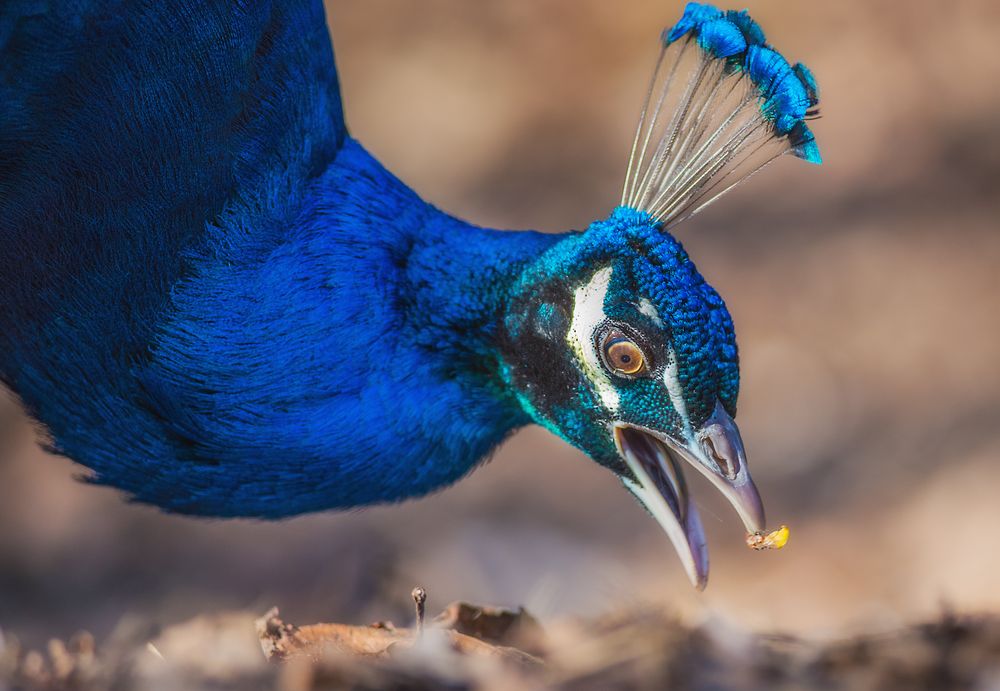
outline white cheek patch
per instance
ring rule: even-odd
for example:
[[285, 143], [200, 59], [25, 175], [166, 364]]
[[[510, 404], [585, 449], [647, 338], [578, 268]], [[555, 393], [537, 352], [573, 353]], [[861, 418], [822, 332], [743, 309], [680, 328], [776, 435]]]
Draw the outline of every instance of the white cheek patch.
[[672, 404], [675, 410], [682, 420], [685, 436], [693, 438], [693, 432], [691, 426], [683, 390], [679, 377], [679, 369], [676, 355], [673, 349], [668, 346], [667, 353], [667, 362], [664, 369], [663, 380]]
[[588, 283], [575, 290], [572, 320], [567, 335], [567, 342], [576, 355], [586, 376], [592, 383], [605, 408], [614, 414], [618, 411], [620, 404], [619, 394], [609, 375], [605, 370], [595, 346], [593, 335], [598, 325], [605, 320], [604, 303], [612, 274], [612, 267], [607, 267], [596, 272]]

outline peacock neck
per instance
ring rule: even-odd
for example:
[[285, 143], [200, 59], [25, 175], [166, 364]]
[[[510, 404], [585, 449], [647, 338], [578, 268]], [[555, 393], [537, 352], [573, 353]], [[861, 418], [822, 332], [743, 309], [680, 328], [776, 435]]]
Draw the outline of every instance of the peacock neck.
[[[428, 355], [438, 365], [443, 376], [469, 385], [489, 388], [492, 394], [516, 407], [500, 375], [497, 335], [512, 291], [526, 269], [564, 235], [482, 228], [456, 218], [421, 200], [410, 188], [391, 174], [354, 140], [348, 140], [338, 159], [338, 177], [379, 188], [379, 206], [345, 214], [348, 218], [363, 214], [372, 226], [393, 229], [381, 237], [392, 245], [393, 269], [390, 276], [374, 277], [391, 283], [401, 342]], [[374, 198], [372, 194], [348, 194], [346, 201]], [[344, 194], [344, 186], [338, 185], [338, 196]]]
[[462, 372], [477, 374], [494, 383], [499, 383], [497, 342], [498, 330], [507, 308], [511, 291], [527, 266], [534, 262], [546, 249], [559, 240], [560, 236], [529, 231], [500, 231], [473, 226], [435, 211], [415, 240], [406, 266], [402, 293], [408, 301], [405, 311], [416, 345], [446, 354]]

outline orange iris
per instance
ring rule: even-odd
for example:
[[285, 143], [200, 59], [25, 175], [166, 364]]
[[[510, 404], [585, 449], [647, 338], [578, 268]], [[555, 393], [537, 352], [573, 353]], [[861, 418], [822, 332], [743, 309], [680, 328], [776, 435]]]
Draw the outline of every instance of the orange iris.
[[607, 337], [604, 347], [607, 364], [618, 373], [626, 375], [634, 375], [640, 373], [645, 367], [645, 360], [641, 349], [634, 343], [619, 333], [613, 332]]

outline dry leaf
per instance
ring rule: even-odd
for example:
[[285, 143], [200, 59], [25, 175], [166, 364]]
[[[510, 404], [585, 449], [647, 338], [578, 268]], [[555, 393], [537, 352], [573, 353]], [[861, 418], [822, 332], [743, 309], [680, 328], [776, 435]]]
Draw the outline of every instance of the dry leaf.
[[[412, 629], [399, 629], [379, 624], [368, 626], [357, 626], [338, 624], [318, 624], [299, 627], [284, 622], [279, 618], [277, 608], [273, 608], [255, 623], [263, 651], [268, 660], [282, 661], [301, 656], [318, 659], [330, 654], [344, 654], [369, 657], [389, 656], [413, 646], [417, 634]], [[543, 664], [539, 658], [516, 648], [493, 644], [448, 628], [439, 628], [438, 633], [443, 634], [451, 650], [464, 655], [491, 657], [521, 665], [534, 666]]]

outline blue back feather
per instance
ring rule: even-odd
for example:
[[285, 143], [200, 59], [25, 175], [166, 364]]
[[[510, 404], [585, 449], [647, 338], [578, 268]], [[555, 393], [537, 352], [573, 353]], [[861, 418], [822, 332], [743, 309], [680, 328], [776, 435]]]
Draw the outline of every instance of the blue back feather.
[[[94, 469], [94, 480], [121, 487], [136, 498], [175, 511], [221, 515], [279, 516], [422, 494], [460, 478], [526, 416], [468, 363], [479, 355], [501, 299], [500, 278], [555, 239], [533, 234], [493, 234], [436, 212], [381, 167], [346, 135], [331, 46], [320, 0], [237, 3], [191, 0], [175, 3], [95, 0], [47, 6], [25, 3], [0, 5], [0, 376], [49, 429], [56, 449]], [[454, 343], [464, 326], [470, 337]]]

